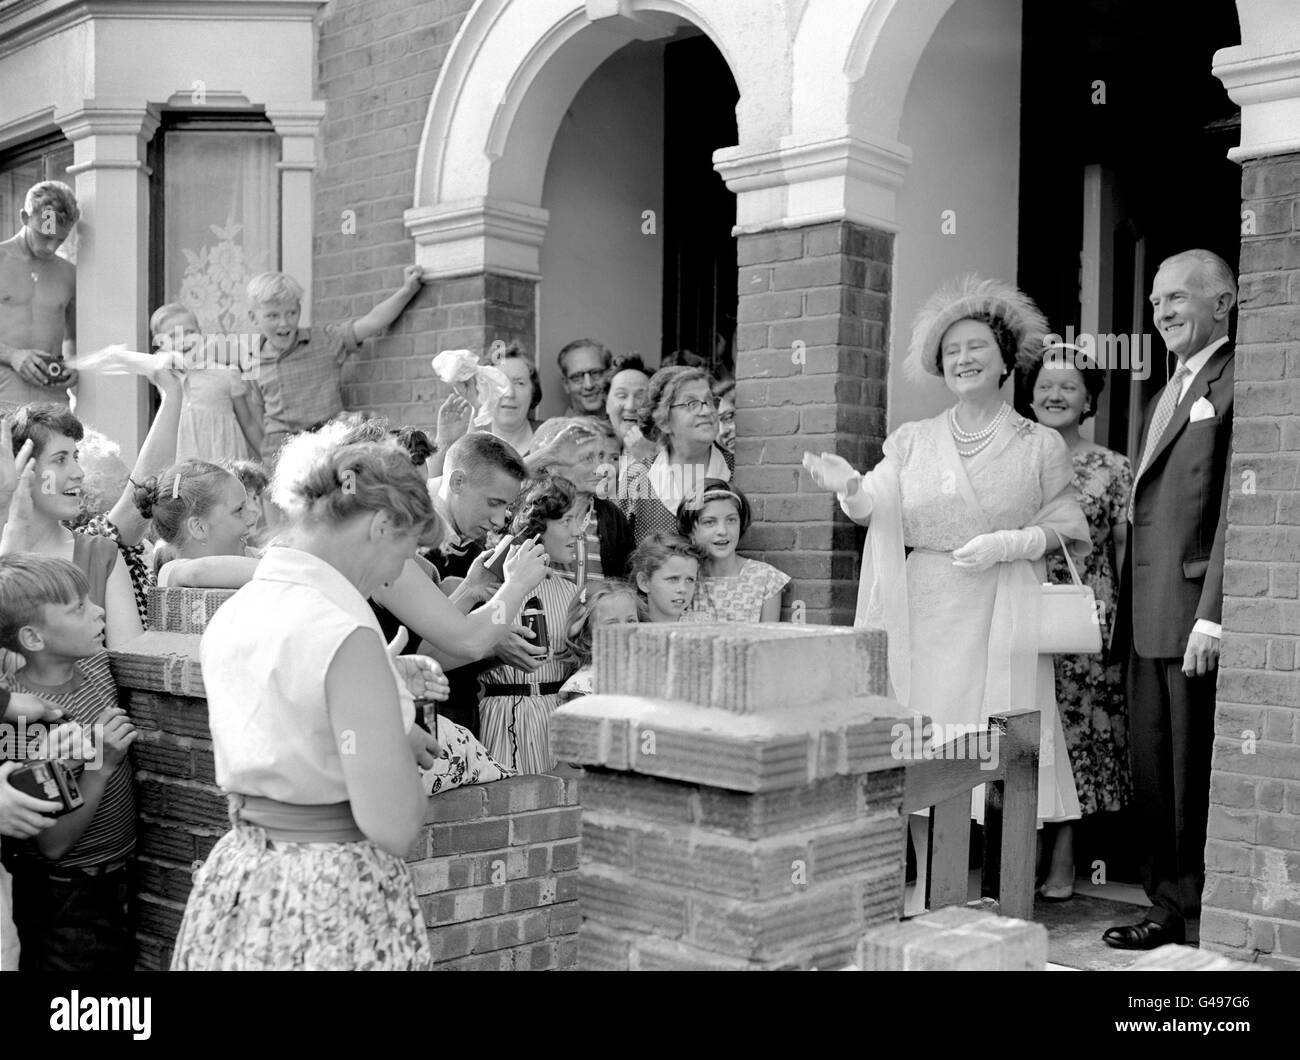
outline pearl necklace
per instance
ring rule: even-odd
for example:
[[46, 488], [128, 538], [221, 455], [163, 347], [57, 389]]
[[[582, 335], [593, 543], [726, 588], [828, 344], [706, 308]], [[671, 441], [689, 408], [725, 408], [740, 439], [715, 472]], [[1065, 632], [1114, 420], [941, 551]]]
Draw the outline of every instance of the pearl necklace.
[[957, 419], [955, 406], [949, 408], [948, 417], [950, 429], [960, 455], [964, 457], [972, 457], [990, 445], [1010, 411], [1010, 406], [1004, 402], [995, 416], [985, 428], [975, 432], [967, 432], [960, 428]]

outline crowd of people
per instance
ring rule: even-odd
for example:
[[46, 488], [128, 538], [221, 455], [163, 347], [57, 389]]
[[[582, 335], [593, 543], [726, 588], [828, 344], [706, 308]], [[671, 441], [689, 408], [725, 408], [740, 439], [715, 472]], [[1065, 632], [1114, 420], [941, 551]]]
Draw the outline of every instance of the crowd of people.
[[[427, 967], [429, 950], [404, 855], [421, 824], [423, 798], [451, 787], [555, 768], [548, 723], [562, 702], [591, 692], [594, 627], [635, 622], [777, 622], [790, 578], [775, 566], [737, 553], [754, 511], [735, 481], [735, 384], [689, 362], [654, 368], [582, 337], [558, 350], [564, 412], [539, 423], [542, 389], [535, 361], [515, 345], [440, 354], [434, 369], [451, 384], [433, 432], [344, 409], [340, 381], [344, 361], [396, 320], [422, 283], [413, 265], [398, 290], [355, 321], [300, 327], [302, 288], [283, 272], [253, 276], [247, 292], [255, 355], [250, 364], [223, 361], [186, 307], [170, 302], [152, 313], [153, 352], [138, 365], [159, 393], [159, 408], [133, 467], [67, 405], [76, 367], [61, 367], [57, 328], [34, 350], [0, 343], [0, 401], [13, 394], [0, 432], [0, 640], [6, 676], [0, 707], [29, 737], [0, 767], [0, 915], [5, 967], [117, 971], [131, 966], [130, 901], [136, 818], [129, 750], [137, 732], [118, 704], [107, 655], [146, 629], [150, 586], [235, 589], [202, 634], [201, 654], [219, 785], [229, 796], [232, 827], [198, 870], [174, 955], [173, 968]], [[1182, 938], [1200, 895], [1185, 833], [1204, 835], [1206, 793], [1172, 775], [1209, 755], [1198, 710], [1212, 690], [1223, 552], [1212, 523], [1186, 544], [1208, 543], [1199, 592], [1179, 586], [1176, 605], [1195, 612], [1177, 652], [1142, 643], [1153, 634], [1117, 596], [1121, 569], [1153, 577], [1152, 537], [1181, 488], [1149, 445], [1135, 477], [1125, 458], [1083, 438], [1079, 426], [1095, 411], [1105, 372], [1044, 345], [1046, 322], [1026, 296], [1007, 284], [971, 279], [937, 293], [918, 316], [908, 362], [914, 380], [942, 378], [956, 401], [942, 415], [896, 429], [877, 468], [863, 475], [833, 453], [805, 458], [813, 482], [836, 493], [848, 516], [869, 526], [857, 621], [889, 630], [889, 676], [898, 701], [941, 722], [978, 722], [1009, 706], [1042, 710], [1039, 819], [1047, 825], [1041, 897], [1066, 900], [1074, 883], [1071, 821], [1138, 801], [1151, 834], [1151, 918], [1112, 945]], [[1219, 401], [1233, 277], [1222, 261], [1197, 251], [1162, 264], [1152, 300], [1171, 351], [1191, 366], [1178, 394]], [[1107, 641], [1133, 631], [1134, 655], [1040, 656], [1021, 607], [1045, 577], [1067, 581], [1067, 548], [1099, 597]], [[46, 267], [77, 214], [70, 189], [48, 181], [29, 192], [16, 248]], [[67, 808], [12, 782], [34, 764], [79, 778], [80, 805]], [[1033, 420], [1014, 413], [1001, 394], [1017, 370], [1033, 393]], [[1146, 731], [1160, 763], [1129, 752]], [[910, 822], [917, 851], [927, 850], [926, 818]], [[908, 906], [922, 908], [925, 858]], [[39, 219], [54, 217], [55, 237], [38, 237]]]

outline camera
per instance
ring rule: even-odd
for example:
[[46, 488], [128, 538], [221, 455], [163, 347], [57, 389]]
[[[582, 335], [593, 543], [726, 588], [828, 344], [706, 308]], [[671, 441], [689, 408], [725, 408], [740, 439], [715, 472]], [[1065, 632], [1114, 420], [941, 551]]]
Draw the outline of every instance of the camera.
[[57, 380], [65, 377], [68, 373], [67, 367], [62, 361], [54, 360], [45, 364], [45, 371], [50, 380]]
[[521, 624], [533, 632], [534, 638], [531, 642], [532, 646], [550, 650], [546, 618], [541, 601], [536, 595], [528, 600], [521, 615]]
[[484, 565], [484, 569], [499, 579], [504, 579], [504, 565], [509, 547], [513, 541], [513, 535], [506, 534], [500, 541]]
[[30, 762], [11, 773], [7, 781], [12, 787], [36, 798], [58, 803], [63, 807], [52, 815], [57, 817], [70, 813], [82, 807], [84, 801], [71, 768], [60, 760], [44, 760]]

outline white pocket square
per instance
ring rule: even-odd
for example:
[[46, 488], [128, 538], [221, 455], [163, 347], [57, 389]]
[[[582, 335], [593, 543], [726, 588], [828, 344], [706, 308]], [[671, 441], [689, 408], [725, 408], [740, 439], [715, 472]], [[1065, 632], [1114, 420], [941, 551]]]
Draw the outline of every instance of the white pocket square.
[[1216, 412], [1214, 407], [1206, 398], [1202, 397], [1196, 400], [1192, 406], [1190, 412], [1189, 422], [1196, 422], [1215, 417]]

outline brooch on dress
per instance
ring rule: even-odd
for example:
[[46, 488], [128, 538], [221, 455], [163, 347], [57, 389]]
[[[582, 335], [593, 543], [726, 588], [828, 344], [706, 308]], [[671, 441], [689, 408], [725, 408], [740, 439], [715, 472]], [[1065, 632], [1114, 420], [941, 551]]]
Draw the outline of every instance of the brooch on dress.
[[1037, 423], [1022, 417], [1018, 422], [1014, 424], [1014, 429], [1018, 436], [1023, 438], [1035, 431]]

